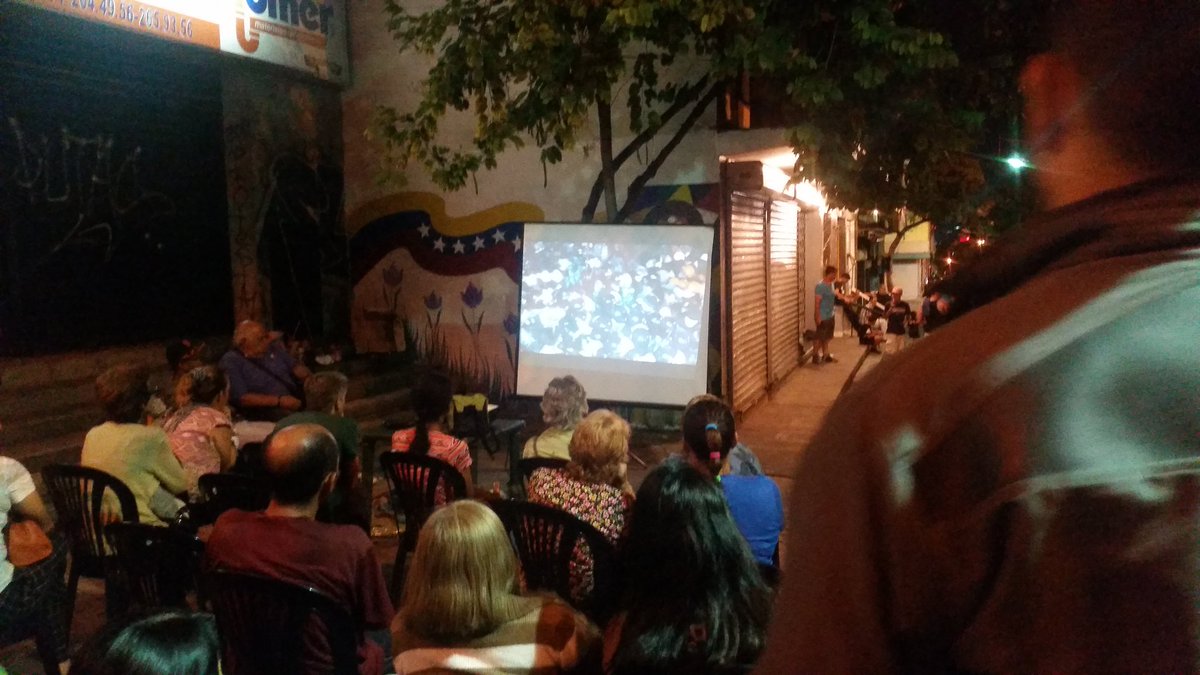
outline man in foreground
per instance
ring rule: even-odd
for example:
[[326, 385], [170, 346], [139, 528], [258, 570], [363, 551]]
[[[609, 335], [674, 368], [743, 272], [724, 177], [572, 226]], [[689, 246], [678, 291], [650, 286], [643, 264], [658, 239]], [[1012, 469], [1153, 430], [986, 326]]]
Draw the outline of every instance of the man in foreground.
[[1200, 399], [1200, 320], [1200, 143], [1200, 4], [1192, 0], [1070, 0], [1053, 16], [1051, 48], [1028, 61], [1021, 80], [1038, 187], [1046, 212], [943, 288], [959, 317], [897, 358], [881, 364], [835, 407], [803, 459], [792, 493], [787, 567], [761, 672], [1194, 672], [1200, 665]]
[[[320, 523], [315, 520], [318, 507], [334, 488], [338, 474], [338, 446], [333, 436], [319, 425], [301, 424], [276, 432], [266, 450], [265, 463], [273, 497], [265, 512], [246, 512], [235, 509], [223, 514], [216, 522], [206, 548], [206, 568], [237, 571], [277, 579], [300, 586], [316, 588], [344, 606], [362, 629], [387, 629], [394, 614], [371, 540], [357, 526]], [[360, 673], [383, 673], [384, 657], [381, 646], [360, 637]], [[313, 639], [306, 652], [332, 663], [327, 644]]]

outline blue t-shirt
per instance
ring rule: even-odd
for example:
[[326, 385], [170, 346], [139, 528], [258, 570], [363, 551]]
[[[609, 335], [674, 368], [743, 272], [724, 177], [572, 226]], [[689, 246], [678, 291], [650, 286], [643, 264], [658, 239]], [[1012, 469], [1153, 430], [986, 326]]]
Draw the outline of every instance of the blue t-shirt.
[[831, 284], [822, 282], [817, 284], [815, 290], [819, 300], [819, 314], [822, 321], [834, 318], [836, 299], [836, 294]]
[[732, 516], [739, 530], [748, 543], [757, 562], [764, 564], [773, 564], [772, 558], [777, 547], [783, 527], [783, 507], [779, 489], [773, 480], [766, 476], [747, 476], [723, 475], [720, 481]]

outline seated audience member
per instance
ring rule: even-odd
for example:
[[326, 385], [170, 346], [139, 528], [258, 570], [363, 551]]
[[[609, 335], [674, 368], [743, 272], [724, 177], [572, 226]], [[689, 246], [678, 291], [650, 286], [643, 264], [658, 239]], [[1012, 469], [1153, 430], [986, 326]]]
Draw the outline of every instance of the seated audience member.
[[570, 460], [569, 444], [575, 428], [588, 412], [586, 392], [580, 383], [571, 375], [552, 379], [545, 391], [541, 404], [543, 419], [547, 427], [542, 433], [529, 439], [524, 446], [522, 456], [526, 458], [537, 457]]
[[[430, 372], [421, 378], [412, 392], [413, 406], [418, 419], [415, 427], [396, 431], [392, 438], [392, 451], [427, 455], [446, 462], [457, 469], [463, 475], [468, 495], [473, 494], [473, 481], [471, 475], [472, 460], [467, 443], [446, 433], [445, 419], [449, 411], [452, 397], [452, 388], [450, 380], [444, 373]], [[444, 503], [445, 499], [439, 486], [438, 503]]]
[[220, 648], [216, 624], [213, 615], [169, 610], [147, 616], [132, 615], [112, 623], [95, 635], [79, 650], [70, 669], [70, 675], [218, 675]]
[[163, 422], [163, 429], [167, 433], [173, 453], [190, 477], [189, 493], [198, 497], [197, 480], [201, 475], [229, 470], [237, 460], [237, 447], [228, 410], [229, 388], [227, 379], [222, 371], [214, 366], [202, 366], [185, 373], [181, 379], [181, 406]]
[[[742, 476], [756, 476], [765, 474], [760, 462], [749, 447], [737, 441], [735, 433], [735, 444], [728, 454], [726, 463], [728, 474]], [[704, 394], [693, 397], [685, 408], [685, 413], [694, 406], [704, 403], [713, 403], [724, 405], [722, 399], [710, 394]]]
[[710, 398], [689, 405], [685, 410], [682, 422], [685, 456], [690, 463], [704, 474], [718, 479], [733, 518], [739, 530], [748, 543], [757, 563], [771, 566], [783, 527], [783, 507], [779, 488], [772, 479], [764, 475], [737, 475], [732, 472], [729, 462], [730, 452], [737, 442], [734, 417], [730, 408], [718, 399]]
[[461, 499], [434, 512], [422, 528], [404, 588], [403, 604], [393, 624], [392, 640], [396, 673], [456, 672], [557, 673], [573, 669], [581, 663], [598, 658], [599, 634], [586, 619], [556, 597], [518, 595], [517, 561], [507, 535], [498, 517], [482, 503]]
[[299, 424], [316, 424], [330, 432], [337, 442], [340, 455], [338, 483], [323, 506], [318, 519], [323, 521], [362, 524], [366, 523], [365, 508], [351, 508], [355, 487], [361, 474], [361, 462], [359, 454], [359, 427], [355, 420], [345, 417], [345, 406], [349, 380], [344, 374], [334, 371], [326, 371], [313, 374], [305, 380], [306, 411], [290, 414], [276, 424], [276, 431]]
[[[31, 474], [16, 460], [0, 455], [0, 530], [8, 529], [10, 521], [27, 520], [37, 524], [43, 532], [52, 536], [51, 551], [23, 552], [34, 557], [15, 568], [7, 547], [9, 535], [0, 536], [0, 647], [33, 636], [43, 662], [57, 662], [61, 672], [65, 673], [68, 662], [68, 642], [65, 622], [66, 594], [64, 578], [68, 548], [66, 541], [53, 535], [53, 522], [36, 490]], [[41, 559], [35, 557], [49, 553]]]
[[254, 420], [277, 421], [290, 413], [302, 409], [302, 383], [310, 373], [303, 364], [295, 362], [286, 349], [278, 340], [276, 334], [269, 333], [261, 323], [247, 320], [238, 325], [233, 336], [233, 348], [220, 359], [219, 365], [229, 378], [231, 390], [230, 401], [244, 417]]
[[166, 433], [159, 426], [146, 426], [146, 405], [150, 397], [145, 377], [134, 368], [127, 366], [117, 366], [101, 374], [96, 381], [97, 395], [105, 411], [106, 422], [91, 429], [86, 435], [81, 453], [80, 465], [102, 470], [118, 478], [130, 488], [136, 500], [140, 523], [163, 525], [172, 520], [182, 503], [172, 496], [186, 492], [192, 484], [188, 474], [175, 457]]
[[[227, 511], [217, 519], [206, 547], [206, 568], [231, 570], [272, 578], [322, 591], [346, 608], [361, 629], [384, 629], [390, 624], [393, 613], [386, 586], [371, 540], [358, 527], [316, 522], [318, 506], [332, 491], [337, 483], [338, 449], [333, 435], [318, 425], [305, 424], [289, 427], [274, 434], [265, 452], [264, 461], [272, 491], [272, 500], [264, 512]], [[383, 651], [379, 645], [360, 636], [360, 673], [383, 673]], [[327, 645], [312, 639], [304, 652], [317, 660], [309, 665], [317, 672], [327, 672], [332, 662]]]
[[622, 552], [627, 572], [621, 610], [606, 629], [604, 640], [604, 671], [619, 674], [648, 673], [703, 673], [753, 664], [764, 646], [772, 596], [733, 521], [720, 490], [711, 479], [687, 463], [672, 458], [648, 475], [638, 492], [628, 538]]
[[[576, 429], [570, 444], [570, 461], [563, 469], [539, 469], [533, 472], [528, 487], [529, 501], [558, 508], [593, 526], [615, 545], [621, 541], [626, 531], [629, 511], [632, 505], [633, 490], [627, 479], [628, 445], [631, 431], [628, 422], [609, 410], [598, 410], [585, 417]], [[571, 570], [572, 597], [580, 598], [590, 591], [592, 584], [592, 558], [585, 544], [575, 549]]]

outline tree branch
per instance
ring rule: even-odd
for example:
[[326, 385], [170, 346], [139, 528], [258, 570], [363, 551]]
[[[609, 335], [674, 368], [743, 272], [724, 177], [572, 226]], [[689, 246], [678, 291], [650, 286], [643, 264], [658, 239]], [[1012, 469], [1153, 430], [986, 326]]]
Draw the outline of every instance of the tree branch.
[[691, 130], [712, 101], [718, 97], [721, 91], [721, 85], [713, 85], [706, 94], [695, 103], [692, 109], [670, 140], [663, 147], [643, 172], [632, 181], [626, 195], [626, 201], [620, 212], [616, 222], [624, 222], [628, 217], [632, 208], [648, 181], [653, 178], [666, 159], [682, 140]]
[[[693, 86], [683, 90], [673, 103], [662, 114], [659, 124], [644, 129], [613, 157], [613, 169], [614, 175], [620, 167], [669, 123], [672, 118], [695, 100], [708, 84], [709, 76], [705, 75]], [[582, 221], [591, 223], [604, 192], [603, 173], [601, 172], [594, 182], [587, 202], [582, 210]]]
[[892, 288], [891, 267], [891, 261], [901, 241], [908, 232], [920, 226], [931, 222], [931, 219], [926, 218], [910, 224], [902, 228], [896, 232], [896, 236], [889, 247], [888, 253], [885, 257], [886, 268], [885, 275], [885, 283], [888, 288]]

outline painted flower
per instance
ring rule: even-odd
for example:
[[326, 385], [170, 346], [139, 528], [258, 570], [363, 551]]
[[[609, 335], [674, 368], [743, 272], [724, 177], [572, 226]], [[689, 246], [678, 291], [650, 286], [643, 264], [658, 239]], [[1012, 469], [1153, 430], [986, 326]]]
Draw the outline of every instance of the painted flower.
[[404, 270], [393, 262], [383, 270], [382, 274], [384, 283], [390, 287], [394, 287], [398, 286], [402, 283], [404, 275]]
[[461, 295], [463, 303], [466, 307], [473, 309], [477, 308], [483, 301], [484, 297], [483, 291], [472, 283], [474, 282], [469, 282], [467, 287]]
[[509, 313], [503, 322], [503, 327], [509, 335], [514, 335], [517, 333], [519, 326], [519, 318], [517, 314], [513, 313]]
[[431, 291], [429, 295], [424, 298], [424, 303], [426, 308], [431, 311], [440, 309], [442, 305], [442, 296], [437, 295], [435, 291]]

